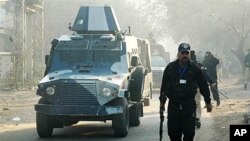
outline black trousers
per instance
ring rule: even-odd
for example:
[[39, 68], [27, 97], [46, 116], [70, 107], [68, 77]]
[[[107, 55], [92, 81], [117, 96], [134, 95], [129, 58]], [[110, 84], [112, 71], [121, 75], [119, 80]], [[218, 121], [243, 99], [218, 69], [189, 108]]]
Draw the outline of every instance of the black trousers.
[[212, 93], [214, 101], [215, 100], [216, 101], [220, 100], [218, 89], [217, 81], [216, 80], [216, 84], [215, 88], [214, 88], [210, 86], [210, 89]]
[[196, 114], [195, 116], [196, 107], [194, 99], [193, 101], [191, 101], [181, 105], [173, 102], [169, 101], [168, 110], [168, 134], [170, 138], [171, 141], [182, 141], [182, 135], [183, 137], [183, 141], [193, 141], [195, 134], [195, 122]]

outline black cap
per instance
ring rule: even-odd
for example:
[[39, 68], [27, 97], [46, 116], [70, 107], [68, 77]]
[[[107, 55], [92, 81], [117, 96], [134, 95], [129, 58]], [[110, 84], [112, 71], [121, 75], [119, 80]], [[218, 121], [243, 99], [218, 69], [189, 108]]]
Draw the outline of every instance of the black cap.
[[181, 43], [179, 46], [178, 50], [179, 52], [188, 51], [189, 53], [190, 49], [190, 45], [187, 43]]

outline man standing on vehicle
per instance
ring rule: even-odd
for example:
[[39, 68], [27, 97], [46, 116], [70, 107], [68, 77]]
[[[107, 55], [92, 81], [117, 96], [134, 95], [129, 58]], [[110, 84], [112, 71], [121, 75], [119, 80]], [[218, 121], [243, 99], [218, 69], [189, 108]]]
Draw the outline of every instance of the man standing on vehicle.
[[168, 134], [171, 141], [182, 141], [182, 133], [184, 136], [183, 141], [193, 141], [195, 133], [195, 128], [196, 108], [195, 97], [197, 90], [197, 84], [200, 89], [200, 91], [204, 98], [207, 108], [207, 112], [211, 112], [212, 108], [209, 89], [206, 81], [200, 69], [190, 62], [190, 45], [186, 43], [179, 44], [178, 53], [178, 58], [176, 61], [172, 62], [165, 68], [163, 76], [161, 89], [160, 94], [160, 111], [165, 110], [165, 103], [168, 97], [169, 100], [168, 109]]
[[250, 49], [249, 47], [248, 52], [245, 57], [244, 60], [245, 68], [246, 66], [244, 81], [244, 89], [247, 90], [247, 85], [249, 80], [250, 72]]
[[211, 52], [207, 51], [205, 55], [205, 58], [203, 62], [204, 67], [205, 67], [208, 74], [211, 79], [215, 82], [216, 82], [216, 86], [214, 87], [210, 87], [211, 91], [213, 95], [214, 100], [217, 102], [216, 106], [219, 106], [220, 104], [220, 99], [218, 90], [217, 79], [217, 70], [216, 70], [218, 63], [219, 65], [219, 61], [216, 57], [215, 58]]

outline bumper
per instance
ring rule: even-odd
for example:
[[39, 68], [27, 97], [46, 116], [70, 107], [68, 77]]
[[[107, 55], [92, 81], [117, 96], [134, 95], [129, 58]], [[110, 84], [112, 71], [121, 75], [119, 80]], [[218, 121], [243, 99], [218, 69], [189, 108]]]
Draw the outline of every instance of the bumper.
[[115, 115], [123, 113], [123, 108], [120, 106], [98, 106], [80, 105], [54, 105], [40, 104], [36, 104], [35, 106], [35, 110], [38, 112], [48, 115], [63, 116], [104, 116]]

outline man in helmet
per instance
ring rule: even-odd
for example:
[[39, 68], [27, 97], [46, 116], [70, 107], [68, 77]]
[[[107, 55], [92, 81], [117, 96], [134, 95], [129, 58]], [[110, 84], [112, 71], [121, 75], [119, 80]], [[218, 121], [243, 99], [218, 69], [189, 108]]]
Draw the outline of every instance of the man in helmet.
[[177, 57], [178, 55], [178, 59], [168, 64], [164, 71], [160, 93], [160, 110], [165, 110], [165, 103], [168, 97], [169, 101], [168, 108], [168, 134], [171, 141], [182, 141], [182, 135], [184, 135], [184, 140], [192, 141], [194, 137], [195, 133], [195, 128], [196, 108], [195, 97], [197, 90], [197, 84], [200, 89], [200, 91], [204, 98], [207, 108], [207, 112], [211, 112], [212, 108], [210, 96], [210, 92], [206, 81], [200, 69], [190, 62], [190, 45], [186, 43], [183, 43], [179, 45]]

